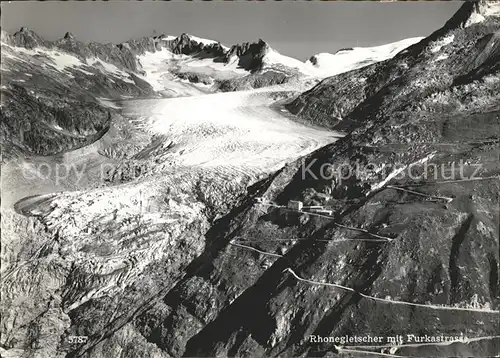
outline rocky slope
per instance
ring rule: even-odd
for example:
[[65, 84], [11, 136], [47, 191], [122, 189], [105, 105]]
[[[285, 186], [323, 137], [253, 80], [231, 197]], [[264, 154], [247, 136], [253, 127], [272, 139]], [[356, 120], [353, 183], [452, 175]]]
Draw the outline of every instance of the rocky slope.
[[[75, 41], [69, 33], [62, 40], [50, 43], [42, 39], [32, 31], [23, 28], [12, 36], [2, 31], [2, 84], [1, 127], [2, 151], [4, 160], [21, 155], [51, 155], [80, 147], [96, 141], [108, 129], [111, 118], [116, 112], [101, 104], [100, 98], [119, 98], [123, 96], [155, 96], [152, 87], [133, 73], [129, 73], [101, 59], [119, 62], [122, 68], [135, 64], [135, 58], [115, 55], [114, 46], [103, 46], [99, 47], [92, 44], [85, 46]], [[85, 59], [95, 59], [93, 63]]]
[[[136, 165], [130, 178], [111, 173], [113, 185], [26, 198], [16, 203], [17, 213], [2, 212], [2, 231], [9, 234], [2, 244], [2, 306], [1, 356], [63, 357], [292, 356], [365, 356], [385, 354], [400, 356], [494, 356], [500, 345], [496, 331], [499, 313], [498, 238], [500, 88], [498, 3], [466, 3], [443, 28], [387, 61], [328, 78], [285, 105], [303, 121], [344, 130], [347, 136], [255, 181], [236, 180], [236, 176], [172, 165], [163, 160], [183, 150], [163, 135], [151, 136], [151, 128], [177, 128], [154, 112], [153, 127], [140, 128], [133, 122], [114, 120], [102, 141], [113, 144], [100, 153], [109, 160], [132, 165], [146, 163], [147, 175]], [[465, 336], [476, 340], [439, 345], [387, 345], [368, 347], [362, 343], [314, 343], [308, 336], [394, 336], [399, 334]], [[289, 200], [300, 200], [306, 205], [322, 205], [332, 211], [332, 216], [301, 213], [286, 209]], [[65, 117], [59, 123], [78, 133], [84, 129]], [[152, 49], [171, 38], [161, 37], [140, 45]], [[240, 114], [241, 106], [228, 107], [227, 118]], [[203, 124], [199, 132], [211, 137], [215, 128]], [[251, 99], [241, 98], [250, 113], [262, 110], [247, 104]], [[241, 57], [251, 46], [229, 50]], [[188, 51], [185, 39], [176, 43], [178, 51]], [[212, 53], [219, 57], [219, 44], [208, 43]], [[64, 67], [60, 71], [77, 77], [76, 69]], [[123, 81], [130, 90], [139, 91], [137, 83]], [[89, 135], [95, 135], [101, 127], [95, 122]], [[113, 80], [127, 77], [115, 70]], [[71, 343], [70, 336], [87, 337]], [[228, 101], [222, 101], [215, 109], [221, 110]], [[39, 39], [25, 39], [27, 46]], [[265, 119], [273, 113], [266, 106]]]

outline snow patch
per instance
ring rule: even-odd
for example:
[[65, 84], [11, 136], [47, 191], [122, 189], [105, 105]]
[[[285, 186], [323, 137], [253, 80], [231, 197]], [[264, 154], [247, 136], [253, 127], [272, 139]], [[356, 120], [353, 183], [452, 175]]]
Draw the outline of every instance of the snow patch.
[[438, 56], [434, 61], [435, 62], [441, 61], [447, 59], [449, 56], [445, 54], [442, 54]]
[[44, 51], [52, 60], [54, 62], [54, 66], [57, 70], [61, 71], [65, 71], [68, 68], [81, 66], [84, 64], [79, 59], [74, 56], [70, 55], [66, 53], [54, 51]]
[[434, 45], [430, 50], [433, 53], [439, 52], [440, 51], [442, 47], [446, 46], [454, 41], [454, 34], [452, 34], [445, 37], [438, 41], [436, 41]]
[[473, 12], [470, 16], [465, 25], [465, 27], [468, 27], [474, 24], [483, 22], [485, 19], [485, 17], [479, 13], [475, 12]]
[[[60, 72], [69, 72], [68, 69], [77, 70], [88, 75], [93, 75], [93, 73], [80, 68], [87, 64], [83, 62], [77, 57], [62, 51], [58, 51], [51, 49], [42, 48], [28, 49], [21, 47], [13, 47], [2, 43], [2, 50], [6, 49], [5, 46], [10, 50], [17, 54], [26, 55], [30, 57], [35, 58], [39, 61], [42, 61], [41, 66], [45, 68], [47, 64], [52, 68]], [[2, 51], [2, 54], [9, 58], [15, 59], [19, 61], [25, 61], [27, 60], [15, 55], [9, 51]], [[26, 75], [31, 77], [33, 75], [27, 73]], [[46, 59], [49, 61], [44, 61]]]
[[404, 166], [400, 168], [393, 170], [385, 179], [378, 183], [374, 185], [371, 189], [367, 194], [368, 195], [379, 189], [383, 187], [387, 184], [394, 178], [397, 176], [406, 169], [414, 165], [422, 165], [426, 163], [434, 157], [436, 153], [434, 152], [407, 166]]
[[312, 75], [316, 74], [316, 71], [305, 63], [294, 58], [282, 55], [273, 49], [269, 49], [263, 58], [264, 68], [269, 67], [273, 65], [282, 65], [290, 68], [294, 68], [299, 70], [305, 74]]
[[325, 53], [320, 53], [314, 56], [314, 63], [310, 60], [306, 61], [307, 65], [318, 70], [318, 74], [330, 76], [346, 72], [366, 66], [376, 62], [384, 61], [391, 58], [408, 47], [422, 40], [424, 37], [415, 37], [406, 39], [392, 43], [374, 47], [357, 47], [350, 49], [339, 51], [335, 54]]
[[[236, 64], [225, 64], [221, 62], [214, 62], [212, 58], [198, 59], [183, 55], [177, 55], [166, 49], [160, 51], [152, 52], [147, 52], [137, 58], [146, 74], [142, 78], [150, 84], [155, 91], [170, 91], [174, 96], [183, 95], [196, 95], [204, 93], [197, 89], [188, 81], [182, 81], [178, 79], [169, 71], [175, 67], [179, 72], [186, 72], [199, 74], [214, 78], [222, 79], [231, 78], [248, 74], [245, 70], [238, 68]], [[199, 88], [204, 86], [197, 84]]]
[[49, 60], [49, 65], [59, 71], [64, 71], [68, 68], [80, 66], [84, 64], [76, 57], [63, 52], [42, 48], [31, 49], [27, 49], [22, 47], [16, 47], [12, 46], [2, 43], [2, 56], [20, 61], [26, 61], [26, 59], [18, 56], [19, 55], [25, 55], [30, 57], [34, 57], [38, 60], [46, 59]]
[[119, 77], [122, 81], [134, 84], [136, 83], [132, 80], [131, 80], [128, 73], [124, 71], [119, 69], [118, 67], [114, 65], [104, 61], [98, 58], [89, 58], [88, 60], [87, 58], [87, 63], [92, 66], [101, 67], [107, 72], [115, 76], [115, 77]]
[[191, 35], [188, 35], [188, 37], [192, 40], [205, 45], [210, 45], [217, 44], [218, 42], [213, 40], [207, 39], [202, 38]]
[[176, 39], [178, 37], [170, 35], [166, 35], [165, 37], [165, 35], [159, 39], [161, 40], [159, 41], [171, 41]]
[[146, 52], [142, 55], [138, 57], [139, 62], [146, 73], [146, 75], [142, 78], [146, 81], [152, 86], [155, 91], [159, 91], [165, 89], [161, 82], [162, 77], [168, 70], [166, 65], [166, 61], [173, 58], [173, 53], [165, 49], [160, 50], [162, 51], [150, 52]]

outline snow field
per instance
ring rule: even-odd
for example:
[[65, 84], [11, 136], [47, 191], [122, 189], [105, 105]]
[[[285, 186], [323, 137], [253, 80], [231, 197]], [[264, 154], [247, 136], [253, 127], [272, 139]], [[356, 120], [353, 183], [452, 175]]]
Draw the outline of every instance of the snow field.
[[291, 121], [281, 113], [270, 108], [272, 89], [212, 94], [204, 96], [164, 99], [127, 101], [124, 105], [125, 111], [130, 116], [143, 118], [143, 123], [136, 123], [152, 134], [164, 135], [174, 143], [175, 163], [180, 165], [222, 169], [221, 167], [232, 168], [236, 171], [254, 175], [270, 172], [291, 161], [335, 140], [334, 136], [338, 134], [305, 126]]

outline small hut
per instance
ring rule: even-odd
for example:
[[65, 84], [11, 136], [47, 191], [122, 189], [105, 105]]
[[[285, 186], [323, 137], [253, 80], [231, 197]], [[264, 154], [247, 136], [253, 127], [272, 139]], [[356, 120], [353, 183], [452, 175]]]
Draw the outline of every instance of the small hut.
[[298, 211], [301, 211], [303, 207], [303, 203], [300, 201], [289, 200], [287, 208]]

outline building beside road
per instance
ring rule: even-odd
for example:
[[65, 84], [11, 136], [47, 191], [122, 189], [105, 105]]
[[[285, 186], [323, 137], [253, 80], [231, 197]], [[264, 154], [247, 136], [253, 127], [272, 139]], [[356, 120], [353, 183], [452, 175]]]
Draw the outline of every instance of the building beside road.
[[300, 201], [289, 200], [287, 208], [294, 210], [301, 211], [303, 207], [303, 203]]

